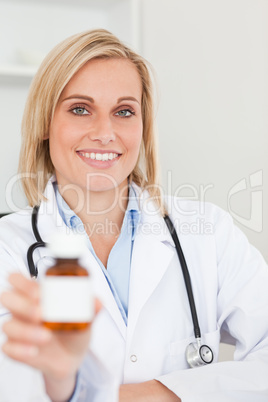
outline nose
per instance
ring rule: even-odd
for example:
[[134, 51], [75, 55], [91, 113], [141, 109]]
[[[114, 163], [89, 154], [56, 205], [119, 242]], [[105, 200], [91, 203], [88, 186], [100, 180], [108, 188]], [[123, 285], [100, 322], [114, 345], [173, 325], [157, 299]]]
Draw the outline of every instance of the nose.
[[110, 142], [114, 141], [116, 137], [112, 123], [109, 117], [100, 116], [95, 122], [94, 127], [93, 133], [92, 131], [90, 135], [91, 140], [100, 142], [102, 145], [106, 145]]

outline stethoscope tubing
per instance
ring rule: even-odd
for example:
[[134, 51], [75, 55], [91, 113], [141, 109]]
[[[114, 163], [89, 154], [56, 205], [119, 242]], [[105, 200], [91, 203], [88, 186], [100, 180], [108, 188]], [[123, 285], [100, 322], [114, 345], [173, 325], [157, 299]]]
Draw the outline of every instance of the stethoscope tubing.
[[[184, 254], [182, 250], [180, 242], [175, 228], [169, 216], [167, 213], [164, 217], [165, 222], [171, 235], [175, 245], [176, 250], [181, 266], [185, 284], [190, 307], [194, 330], [195, 338], [201, 338], [201, 333], [198, 320], [194, 298], [192, 288], [190, 276]], [[38, 271], [34, 264], [33, 258], [33, 254], [36, 249], [40, 247], [45, 247], [45, 243], [42, 239], [39, 232], [37, 225], [38, 214], [39, 210], [39, 205], [33, 207], [32, 215], [31, 219], [32, 229], [35, 237], [37, 241], [29, 247], [27, 254], [27, 259], [30, 273], [32, 278], [37, 278], [38, 274]]]
[[[174, 242], [178, 257], [180, 262], [188, 298], [191, 314], [193, 325], [194, 333], [196, 340], [196, 344], [190, 344], [187, 349], [189, 357], [186, 358], [191, 367], [197, 366], [208, 363], [211, 363], [213, 359], [213, 351], [206, 345], [201, 345], [201, 333], [195, 304], [190, 275], [182, 248], [174, 225], [167, 213], [164, 217], [165, 222]], [[33, 208], [31, 222], [34, 235], [37, 241], [28, 248], [27, 255], [27, 261], [31, 277], [36, 279], [38, 275], [38, 270], [33, 261], [33, 253], [37, 248], [46, 246], [45, 242], [42, 239], [38, 230], [37, 223], [39, 209], [39, 205]], [[211, 354], [211, 358], [209, 362], [202, 361], [201, 351], [205, 346]], [[193, 352], [189, 349], [193, 347]]]
[[180, 242], [177, 233], [173, 224], [169, 216], [165, 214], [164, 219], [168, 228], [173, 239], [178, 256], [181, 266], [185, 284], [188, 298], [191, 312], [194, 330], [195, 338], [201, 338], [201, 333], [199, 325], [193, 293], [190, 276], [184, 254], [182, 250]]
[[36, 249], [40, 247], [45, 247], [46, 245], [44, 241], [42, 239], [38, 230], [37, 225], [37, 221], [39, 209], [39, 205], [33, 207], [33, 209], [31, 219], [32, 230], [37, 241], [29, 247], [28, 251], [27, 252], [27, 260], [30, 273], [32, 278], [36, 279], [38, 275], [38, 270], [34, 263], [33, 258], [33, 254]]

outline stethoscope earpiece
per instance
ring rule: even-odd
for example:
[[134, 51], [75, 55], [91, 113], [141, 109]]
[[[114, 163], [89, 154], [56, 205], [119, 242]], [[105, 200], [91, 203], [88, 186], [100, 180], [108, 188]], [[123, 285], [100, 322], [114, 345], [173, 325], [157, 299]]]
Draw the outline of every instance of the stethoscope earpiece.
[[209, 364], [213, 361], [213, 353], [210, 347], [206, 345], [201, 345], [201, 340], [200, 338], [195, 342], [189, 344], [186, 350], [186, 358], [187, 362], [191, 368], [199, 367], [204, 365]]

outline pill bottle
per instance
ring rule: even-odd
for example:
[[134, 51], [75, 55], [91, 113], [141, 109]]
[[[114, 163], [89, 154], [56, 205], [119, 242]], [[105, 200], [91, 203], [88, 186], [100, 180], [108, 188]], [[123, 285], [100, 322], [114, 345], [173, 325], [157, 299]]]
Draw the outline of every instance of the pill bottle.
[[79, 259], [84, 253], [86, 248], [84, 236], [76, 234], [71, 233], [67, 234], [59, 234], [52, 236], [47, 246], [55, 260], [55, 264], [47, 269], [41, 281], [41, 305], [43, 325], [51, 330], [60, 331], [77, 331], [87, 329], [91, 322], [94, 314], [94, 299], [91, 284], [91, 279], [88, 270], [80, 264]]

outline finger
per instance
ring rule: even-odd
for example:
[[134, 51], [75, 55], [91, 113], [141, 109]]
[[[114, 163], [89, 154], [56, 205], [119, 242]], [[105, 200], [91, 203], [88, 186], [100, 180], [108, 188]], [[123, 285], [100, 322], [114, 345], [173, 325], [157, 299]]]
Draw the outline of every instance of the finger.
[[41, 326], [34, 325], [30, 325], [16, 319], [12, 319], [4, 323], [2, 327], [3, 331], [6, 335], [8, 337], [9, 341], [16, 342], [26, 343], [38, 345], [42, 345], [50, 341], [52, 335], [50, 331], [45, 328]]
[[27, 295], [27, 297], [30, 297], [35, 300], [39, 300], [40, 298], [40, 293], [39, 284], [36, 282], [32, 280], [27, 278], [21, 274], [19, 273], [11, 273], [8, 279], [10, 284], [18, 291], [22, 294]]
[[33, 300], [19, 294], [14, 291], [9, 292], [3, 292], [0, 297], [0, 300], [3, 306], [7, 308], [13, 316], [31, 322], [39, 323], [41, 320], [41, 310], [40, 306], [38, 302], [33, 303]]
[[25, 344], [17, 342], [11, 341], [6, 341], [2, 346], [2, 350], [5, 354], [11, 358], [21, 362], [31, 364], [31, 361], [37, 357], [39, 353], [39, 350], [37, 346], [29, 344]]
[[103, 306], [99, 299], [95, 299], [95, 314], [97, 315], [102, 308]]

